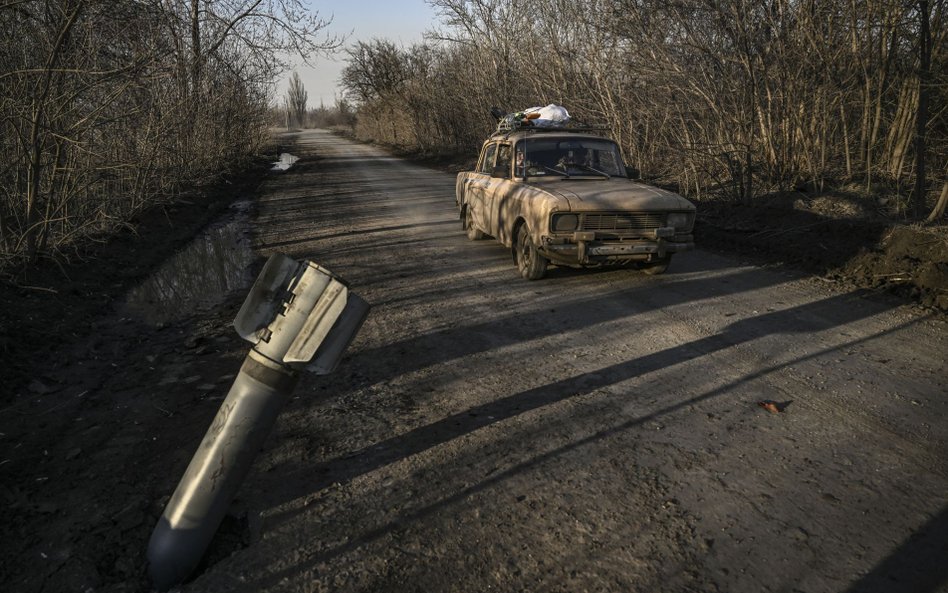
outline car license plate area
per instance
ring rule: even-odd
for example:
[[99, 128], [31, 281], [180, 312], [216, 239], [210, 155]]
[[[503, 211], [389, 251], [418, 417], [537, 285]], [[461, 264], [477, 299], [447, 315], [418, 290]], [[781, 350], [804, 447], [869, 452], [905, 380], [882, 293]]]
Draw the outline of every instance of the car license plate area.
[[646, 244], [640, 243], [636, 244], [602, 245], [588, 247], [586, 252], [590, 255], [599, 256], [629, 255], [656, 253], [659, 248], [657, 244]]

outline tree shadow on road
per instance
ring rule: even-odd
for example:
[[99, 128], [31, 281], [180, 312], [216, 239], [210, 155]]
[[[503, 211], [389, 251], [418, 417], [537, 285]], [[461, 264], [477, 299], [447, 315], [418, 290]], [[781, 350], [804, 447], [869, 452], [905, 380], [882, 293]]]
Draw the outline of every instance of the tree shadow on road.
[[[857, 293], [832, 297], [813, 303], [736, 322], [720, 333], [601, 369], [531, 389], [463, 411], [406, 433], [366, 447], [359, 451], [279, 477], [284, 489], [279, 504], [314, 493], [332, 484], [343, 484], [365, 474], [486, 427], [537, 409], [586, 394], [655, 371], [668, 368], [687, 360], [721, 351], [764, 334], [761, 330], [773, 325], [785, 329], [777, 333], [815, 332], [850, 323], [879, 312], [877, 308], [848, 306]], [[911, 320], [893, 328], [802, 356], [761, 370], [687, 399], [620, 423], [530, 458], [432, 503], [400, 514], [397, 519], [357, 535], [310, 558], [307, 564], [327, 562], [383, 537], [391, 531], [419, 521], [527, 470], [573, 451], [646, 424], [708, 400], [727, 395], [743, 384], [787, 368], [906, 329], [920, 321]], [[920, 562], [909, 563], [913, 546], [907, 543], [902, 549], [848, 593], [875, 590], [870, 585], [881, 582], [894, 570], [915, 569], [922, 575], [909, 583], [935, 586], [943, 581], [948, 571], [926, 571]], [[943, 514], [921, 531], [925, 549], [931, 552], [945, 543], [946, 518]], [[293, 519], [305, 509], [292, 509], [268, 518], [268, 524], [275, 526]], [[276, 575], [269, 575], [258, 585], [265, 588], [294, 573], [299, 567], [291, 567]], [[901, 588], [881, 590], [930, 592], [935, 589]]]
[[[852, 300], [860, 297], [858, 292], [831, 297], [820, 301], [735, 322], [719, 333], [597, 370], [540, 386], [474, 407], [336, 459], [313, 465], [279, 476], [281, 497], [270, 502], [275, 506], [319, 490], [332, 483], [345, 483], [359, 476], [485, 427], [557, 402], [608, 387], [621, 382], [742, 344], [771, 333], [787, 334], [817, 332], [856, 321], [881, 312], [879, 307], [851, 306]], [[608, 431], [624, 430], [715, 397], [723, 396], [739, 385], [801, 362], [894, 332], [919, 322], [914, 320], [890, 330], [770, 367], [746, 376], [734, 382], [625, 423]], [[273, 518], [279, 522], [290, 518], [285, 516]], [[591, 438], [601, 439], [605, 433]]]
[[948, 506], [944, 506], [940, 512], [923, 526], [908, 537], [902, 544], [868, 573], [847, 589], [845, 593], [934, 593], [938, 591], [945, 591], [945, 586], [948, 582]]

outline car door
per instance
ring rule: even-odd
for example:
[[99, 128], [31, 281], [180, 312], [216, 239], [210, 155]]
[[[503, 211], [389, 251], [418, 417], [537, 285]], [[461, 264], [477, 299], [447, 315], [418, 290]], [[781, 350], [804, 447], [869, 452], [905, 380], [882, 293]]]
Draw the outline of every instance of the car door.
[[492, 180], [490, 174], [493, 168], [498, 144], [493, 142], [484, 147], [477, 169], [468, 182], [466, 190], [467, 206], [470, 209], [475, 226], [486, 233], [490, 232], [489, 198], [488, 194]]
[[513, 183], [511, 178], [512, 164], [512, 151], [510, 143], [500, 142], [497, 146], [495, 163], [489, 184], [485, 188], [485, 194], [489, 207], [489, 227], [485, 230], [497, 239], [502, 240], [503, 228], [510, 222], [506, 220], [506, 202], [513, 188]]

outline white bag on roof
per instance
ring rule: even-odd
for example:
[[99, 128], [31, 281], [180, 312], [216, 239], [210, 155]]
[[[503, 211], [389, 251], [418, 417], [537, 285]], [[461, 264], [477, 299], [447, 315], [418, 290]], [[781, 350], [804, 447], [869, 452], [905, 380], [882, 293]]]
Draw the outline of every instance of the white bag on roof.
[[570, 117], [568, 112], [564, 107], [554, 104], [550, 104], [544, 107], [533, 107], [523, 111], [524, 114], [536, 113], [540, 114], [536, 119], [532, 119], [532, 125], [542, 127], [561, 125], [569, 121]]

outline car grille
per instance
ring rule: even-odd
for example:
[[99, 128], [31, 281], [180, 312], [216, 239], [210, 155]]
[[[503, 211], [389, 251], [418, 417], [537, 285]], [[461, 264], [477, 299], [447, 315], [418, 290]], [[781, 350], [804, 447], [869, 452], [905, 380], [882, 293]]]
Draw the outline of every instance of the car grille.
[[666, 213], [583, 213], [580, 218], [579, 230], [586, 231], [627, 232], [644, 231], [664, 227]]

